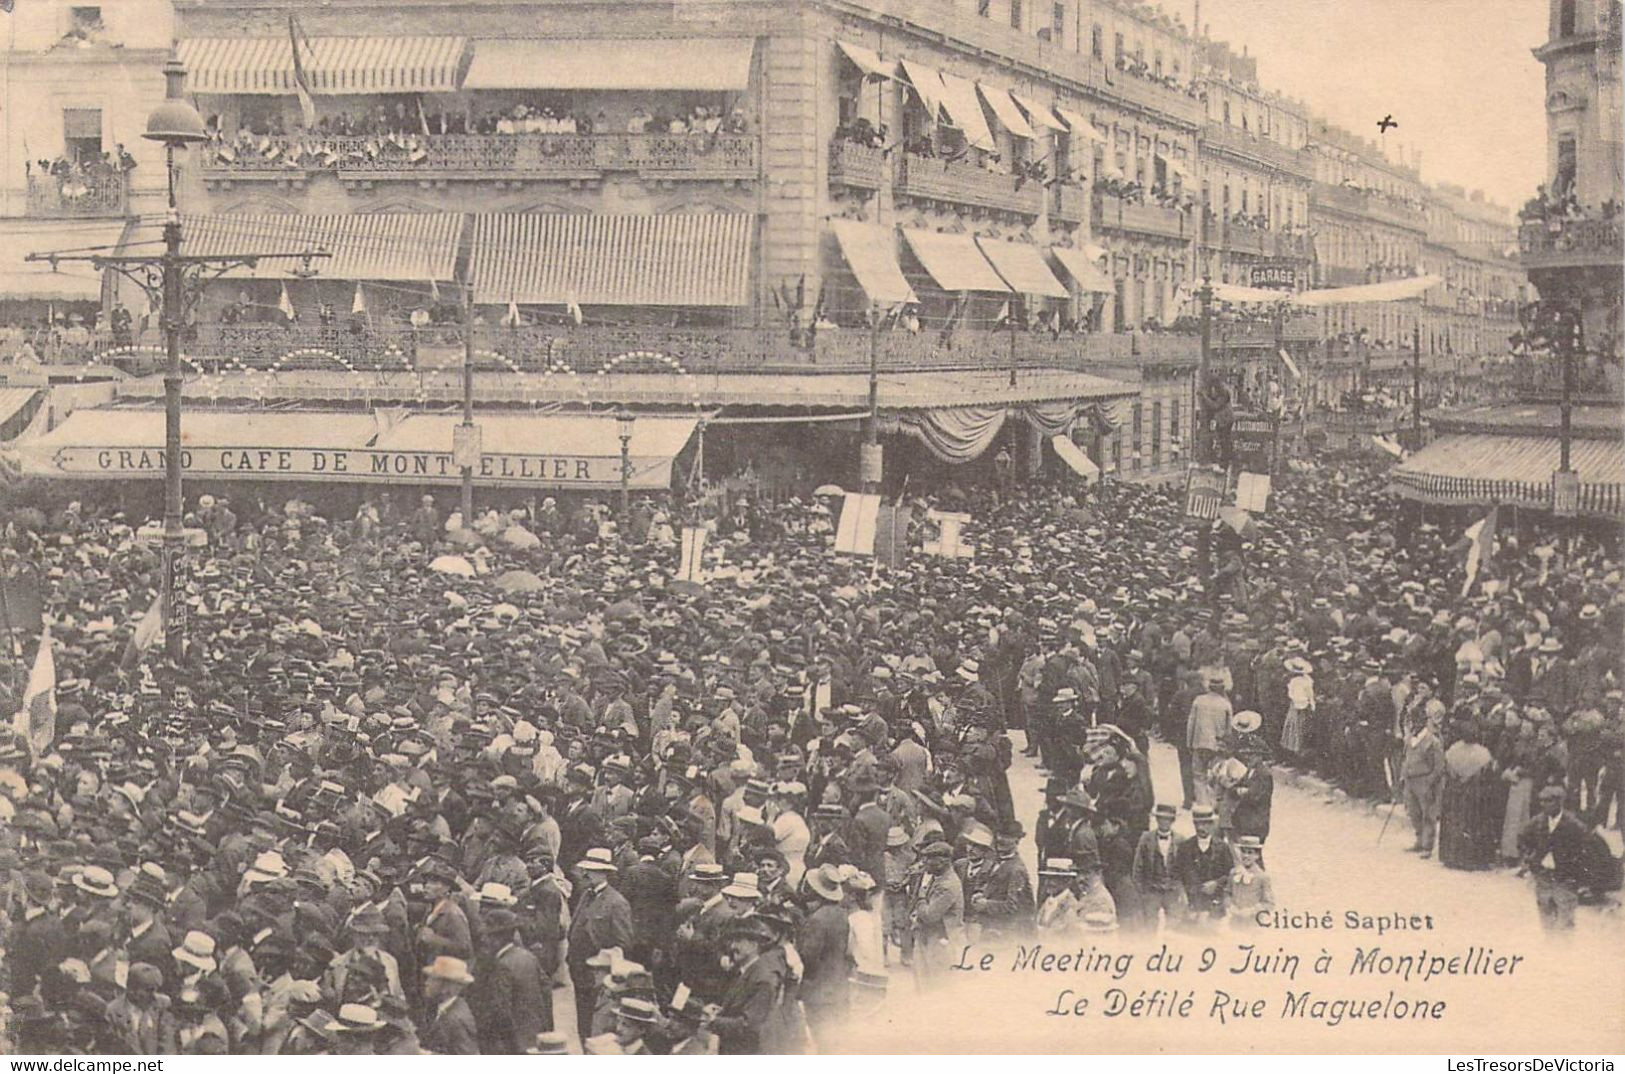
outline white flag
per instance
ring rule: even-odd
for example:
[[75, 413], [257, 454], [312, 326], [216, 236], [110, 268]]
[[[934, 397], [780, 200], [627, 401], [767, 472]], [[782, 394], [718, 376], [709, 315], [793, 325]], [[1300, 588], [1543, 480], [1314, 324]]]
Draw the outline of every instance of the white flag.
[[367, 308], [360, 282], [355, 283], [354, 297], [352, 304], [352, 314], [359, 315], [366, 315]]
[[296, 311], [292, 303], [285, 283], [280, 285], [280, 292], [278, 308], [289, 321], [294, 320], [296, 316]]

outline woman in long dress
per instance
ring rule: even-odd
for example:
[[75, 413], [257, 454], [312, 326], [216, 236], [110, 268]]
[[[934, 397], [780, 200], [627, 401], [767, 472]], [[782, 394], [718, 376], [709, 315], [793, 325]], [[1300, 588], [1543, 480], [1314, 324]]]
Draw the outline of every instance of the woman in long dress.
[[1461, 736], [1445, 753], [1446, 776], [1442, 797], [1439, 850], [1440, 862], [1450, 868], [1475, 870], [1494, 866], [1499, 840], [1498, 797], [1505, 791], [1494, 769], [1493, 758], [1489, 750], [1479, 742], [1477, 728], [1465, 726]]
[[1312, 665], [1303, 657], [1292, 657], [1285, 662], [1286, 669], [1293, 674], [1287, 685], [1289, 706], [1281, 734], [1281, 747], [1291, 760], [1298, 761], [1307, 748], [1309, 723], [1316, 704]]

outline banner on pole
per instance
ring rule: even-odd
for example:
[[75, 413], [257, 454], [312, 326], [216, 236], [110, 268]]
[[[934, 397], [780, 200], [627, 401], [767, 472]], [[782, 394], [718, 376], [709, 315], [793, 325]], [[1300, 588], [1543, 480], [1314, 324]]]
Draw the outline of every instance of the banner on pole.
[[677, 580], [697, 584], [705, 584], [705, 575], [702, 558], [708, 532], [705, 528], [686, 526], [682, 529], [681, 540], [680, 563]]

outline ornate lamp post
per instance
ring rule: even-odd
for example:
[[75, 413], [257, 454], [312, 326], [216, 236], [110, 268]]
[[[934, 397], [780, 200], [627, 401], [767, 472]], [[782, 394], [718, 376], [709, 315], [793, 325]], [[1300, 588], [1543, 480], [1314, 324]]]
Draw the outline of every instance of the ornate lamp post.
[[620, 482], [620, 515], [623, 526], [630, 520], [630, 480], [632, 473], [630, 446], [637, 414], [623, 406], [615, 415], [621, 455]]

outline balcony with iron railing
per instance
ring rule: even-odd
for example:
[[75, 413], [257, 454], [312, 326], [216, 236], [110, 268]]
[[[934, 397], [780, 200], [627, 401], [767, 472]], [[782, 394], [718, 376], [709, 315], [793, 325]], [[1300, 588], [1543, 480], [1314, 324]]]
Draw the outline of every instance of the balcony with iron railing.
[[1186, 241], [1192, 238], [1194, 233], [1193, 214], [1170, 207], [1131, 201], [1111, 195], [1096, 192], [1094, 226], [1101, 229], [1150, 235]]
[[844, 139], [838, 139], [831, 143], [829, 156], [828, 179], [831, 186], [842, 186], [858, 190], [876, 191], [884, 184], [885, 154], [883, 149]]
[[1218, 122], [1204, 123], [1201, 133], [1202, 142], [1209, 147], [1299, 175], [1310, 175], [1312, 166], [1307, 153], [1281, 144], [1271, 139]]
[[1599, 214], [1578, 217], [1560, 216], [1524, 223], [1519, 229], [1519, 244], [1522, 265], [1527, 269], [1541, 269], [1597, 266], [1618, 269], [1625, 257], [1625, 237], [1622, 232], [1620, 216], [1604, 217]]
[[653, 180], [752, 180], [758, 177], [759, 140], [756, 135], [717, 133], [641, 134], [531, 134], [483, 135], [458, 134], [393, 136], [286, 136], [217, 141], [202, 149], [201, 169], [205, 182], [226, 184], [249, 180], [302, 180], [328, 173], [347, 181], [597, 180], [607, 173], [634, 173]]
[[59, 176], [50, 174], [30, 175], [27, 182], [27, 215], [36, 218], [88, 218], [125, 216], [128, 212], [128, 173], [121, 170]]
[[1032, 217], [1038, 216], [1043, 208], [1044, 188], [1041, 183], [998, 172], [993, 172], [967, 162], [903, 154], [897, 162], [894, 191], [897, 196], [928, 202], [965, 206]]
[[1373, 191], [1316, 181], [1311, 188], [1310, 197], [1312, 208], [1333, 209], [1411, 230], [1425, 231], [1427, 223], [1425, 214], [1420, 210]]
[[[810, 339], [792, 339], [784, 329], [747, 327], [667, 328], [643, 325], [568, 325], [482, 326], [475, 328], [475, 366], [485, 371], [542, 374], [553, 372], [593, 373], [607, 369], [672, 376], [668, 358], [690, 373], [822, 374], [868, 372], [872, 345], [880, 370], [887, 372], [1006, 370], [1014, 363], [1020, 369], [1056, 369], [1113, 374], [1147, 363], [1195, 362], [1200, 344], [1196, 336], [1097, 333], [1052, 335], [1047, 332], [960, 328], [951, 332], [886, 330], [873, 337], [866, 327], [822, 328]], [[370, 325], [359, 322], [329, 325], [204, 322], [189, 326], [182, 347], [188, 369], [214, 375], [238, 372], [322, 370], [361, 373], [415, 373], [460, 368], [464, 360], [464, 328], [456, 325]], [[41, 361], [84, 364], [113, 363], [129, 372], [150, 373], [163, 363], [161, 336], [154, 330], [133, 337], [96, 333], [70, 346], [41, 339], [33, 347]]]

